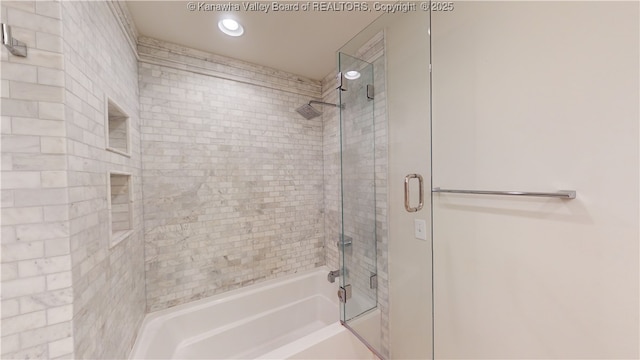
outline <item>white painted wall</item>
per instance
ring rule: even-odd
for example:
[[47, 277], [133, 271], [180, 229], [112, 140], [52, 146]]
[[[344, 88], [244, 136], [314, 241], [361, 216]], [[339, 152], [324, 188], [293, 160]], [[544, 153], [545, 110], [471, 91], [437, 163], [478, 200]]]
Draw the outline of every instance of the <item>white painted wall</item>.
[[639, 2], [555, 2], [535, 3], [513, 2], [457, 2], [453, 13], [433, 13], [433, 186], [468, 189], [549, 191], [572, 188], [579, 193], [576, 200], [447, 195], [434, 195], [435, 358], [495, 359], [500, 358], [573, 359], [578, 358], [623, 359], [638, 358], [639, 176], [638, 137]]

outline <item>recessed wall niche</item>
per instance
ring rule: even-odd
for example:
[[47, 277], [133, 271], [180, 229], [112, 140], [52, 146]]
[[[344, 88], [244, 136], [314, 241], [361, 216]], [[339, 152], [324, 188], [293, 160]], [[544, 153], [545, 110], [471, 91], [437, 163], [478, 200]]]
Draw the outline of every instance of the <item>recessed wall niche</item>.
[[126, 156], [130, 156], [130, 125], [129, 116], [111, 99], [107, 96], [105, 101], [106, 105], [106, 122], [105, 126], [106, 132], [106, 149]]
[[132, 194], [132, 178], [130, 174], [118, 172], [109, 172], [108, 177], [108, 204], [110, 220], [110, 246], [114, 246], [129, 236], [133, 231], [133, 220], [132, 207], [133, 203]]

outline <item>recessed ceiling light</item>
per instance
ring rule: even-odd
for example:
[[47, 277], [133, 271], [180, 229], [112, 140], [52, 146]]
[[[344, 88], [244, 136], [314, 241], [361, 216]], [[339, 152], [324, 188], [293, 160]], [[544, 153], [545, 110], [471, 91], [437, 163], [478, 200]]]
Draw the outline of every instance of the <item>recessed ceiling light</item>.
[[231, 36], [241, 36], [244, 32], [244, 28], [235, 20], [228, 18], [219, 21], [218, 24], [219, 29], [224, 33]]
[[358, 79], [361, 75], [358, 71], [352, 70], [351, 71], [347, 71], [345, 74], [345, 78], [349, 80], [353, 80]]

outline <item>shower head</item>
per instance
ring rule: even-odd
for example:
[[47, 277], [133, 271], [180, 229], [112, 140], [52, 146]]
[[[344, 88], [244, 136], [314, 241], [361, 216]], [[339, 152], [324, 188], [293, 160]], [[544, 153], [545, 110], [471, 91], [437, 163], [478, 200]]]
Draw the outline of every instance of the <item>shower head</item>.
[[321, 115], [323, 113], [312, 107], [309, 102], [309, 104], [305, 104], [297, 108], [296, 111], [301, 115], [308, 120], [312, 119]]
[[315, 104], [326, 105], [344, 108], [344, 105], [341, 106], [331, 103], [324, 102], [320, 101], [312, 100], [307, 104], [303, 105], [295, 110], [308, 120], [316, 117], [321, 115], [323, 113], [311, 106], [311, 104]]

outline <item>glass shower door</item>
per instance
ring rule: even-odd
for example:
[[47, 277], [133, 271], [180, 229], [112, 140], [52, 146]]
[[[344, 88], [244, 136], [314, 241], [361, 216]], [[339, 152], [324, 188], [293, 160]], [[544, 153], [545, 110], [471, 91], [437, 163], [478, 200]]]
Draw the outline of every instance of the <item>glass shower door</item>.
[[[407, 174], [423, 174], [426, 189], [430, 188], [429, 135], [430, 94], [429, 79], [430, 42], [429, 35], [430, 15], [428, 11], [383, 14], [339, 50], [339, 71], [349, 76], [348, 71], [356, 70], [361, 74], [359, 79], [345, 80], [346, 91], [340, 91], [341, 110], [343, 211], [343, 233], [347, 236], [357, 233], [363, 233], [353, 238], [351, 250], [345, 243], [341, 256], [341, 265], [345, 272], [342, 285], [352, 285], [352, 296], [342, 307], [342, 318], [350, 329], [362, 339], [383, 359], [428, 359], [432, 356], [431, 307], [431, 255], [429, 234], [422, 233], [419, 240], [414, 235], [415, 220], [424, 220], [425, 230], [430, 228], [430, 207], [426, 198], [424, 210], [408, 213], [404, 206], [403, 180]], [[411, 204], [415, 205], [418, 200], [417, 181], [411, 181]], [[367, 96], [366, 85], [375, 82], [374, 100]], [[377, 282], [371, 275], [377, 273]]]
[[343, 293], [341, 307], [341, 320], [346, 323], [377, 306], [376, 218], [374, 142], [375, 138], [373, 90], [373, 67], [370, 63], [342, 53], [338, 53], [339, 74], [337, 79], [340, 110], [341, 174], [341, 196], [342, 208], [341, 235], [339, 240], [341, 277], [340, 282]]

